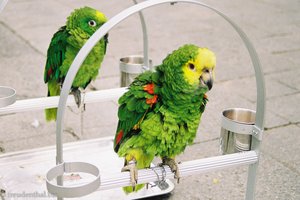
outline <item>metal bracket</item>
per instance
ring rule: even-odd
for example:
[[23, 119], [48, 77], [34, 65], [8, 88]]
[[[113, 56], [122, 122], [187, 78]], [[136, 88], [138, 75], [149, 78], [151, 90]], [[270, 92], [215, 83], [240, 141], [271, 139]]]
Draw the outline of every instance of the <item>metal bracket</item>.
[[263, 130], [262, 130], [258, 127], [255, 125], [253, 125], [252, 133], [252, 137], [253, 135], [257, 140], [262, 141]]

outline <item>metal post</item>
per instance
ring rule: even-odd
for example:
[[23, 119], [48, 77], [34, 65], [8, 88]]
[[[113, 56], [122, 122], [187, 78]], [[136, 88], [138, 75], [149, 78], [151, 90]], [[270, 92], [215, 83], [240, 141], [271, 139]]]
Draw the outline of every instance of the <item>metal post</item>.
[[[143, 13], [140, 11], [139, 13], [138, 11], [139, 15], [141, 24], [143, 33], [143, 46], [144, 62], [144, 66], [145, 66], [149, 69], [152, 67], [150, 66], [149, 65], [149, 59], [148, 48], [149, 50], [148, 45], [148, 39], [147, 28], [144, 17]], [[135, 0], [132, 1], [136, 4], [139, 3]]]
[[0, 14], [6, 5], [8, 1], [9, 0], [0, 0]]

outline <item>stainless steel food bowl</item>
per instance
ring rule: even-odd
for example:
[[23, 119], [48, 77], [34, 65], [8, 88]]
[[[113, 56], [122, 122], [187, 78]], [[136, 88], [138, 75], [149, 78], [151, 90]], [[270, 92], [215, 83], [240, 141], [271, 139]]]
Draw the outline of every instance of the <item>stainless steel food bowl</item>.
[[0, 108], [3, 107], [9, 106], [9, 105], [13, 104], [16, 100], [16, 91], [12, 88], [4, 86], [0, 86]]
[[227, 154], [251, 150], [251, 142], [252, 138], [251, 134], [252, 128], [255, 122], [255, 111], [247, 109], [241, 108], [231, 108], [223, 111], [222, 114], [222, 123], [220, 139], [220, 149], [223, 154]]
[[152, 65], [152, 61], [150, 59], [149, 62], [149, 67], [145, 66], [144, 61], [144, 57], [142, 56], [136, 55], [132, 55], [120, 59], [119, 68], [120, 66], [121, 76], [121, 87], [126, 87], [141, 73], [145, 71], [150, 69]]

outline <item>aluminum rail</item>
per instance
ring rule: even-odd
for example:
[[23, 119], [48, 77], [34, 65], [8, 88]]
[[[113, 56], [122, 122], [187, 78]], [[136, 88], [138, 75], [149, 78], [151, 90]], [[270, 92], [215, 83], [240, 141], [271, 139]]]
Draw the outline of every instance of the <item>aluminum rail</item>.
[[[59, 97], [60, 96], [56, 96], [52, 97], [47, 97], [35, 98], [23, 100], [17, 100], [14, 104], [1, 108], [0, 109], [0, 115], [23, 112], [41, 110], [49, 108], [53, 108], [58, 107]], [[88, 92], [87, 91], [84, 95], [84, 99], [82, 96], [82, 103], [85, 104], [101, 102], [109, 101], [110, 100], [114, 100], [120, 97], [120, 96], [128, 89], [124, 87], [122, 88], [111, 89]], [[68, 95], [67, 104], [65, 105], [70, 106], [76, 106], [76, 104], [73, 95]]]
[[[258, 161], [258, 156], [257, 152], [253, 151], [244, 152], [212, 157], [189, 161], [184, 162], [178, 165], [179, 169], [180, 177], [184, 177], [192, 175], [206, 172], [214, 170], [223, 169], [236, 166], [240, 166], [253, 164]], [[143, 183], [153, 182], [154, 180], [159, 181], [174, 178], [174, 174], [173, 174], [168, 166], [162, 167], [155, 167], [148, 169], [143, 169], [138, 171], [138, 184]], [[131, 185], [130, 180], [129, 172], [119, 172], [121, 173], [110, 174], [109, 177], [105, 177], [105, 175], [102, 175], [100, 188], [97, 190], [104, 190]]]

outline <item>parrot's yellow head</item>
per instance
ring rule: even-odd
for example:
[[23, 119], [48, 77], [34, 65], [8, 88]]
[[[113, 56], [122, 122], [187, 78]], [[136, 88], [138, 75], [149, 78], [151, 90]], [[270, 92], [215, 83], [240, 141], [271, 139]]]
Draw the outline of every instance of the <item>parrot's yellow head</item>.
[[198, 48], [198, 50], [197, 55], [186, 62], [182, 67], [184, 78], [190, 85], [199, 85], [204, 87], [207, 86], [209, 90], [212, 88], [215, 77], [215, 72], [214, 72], [216, 64], [216, 58], [214, 53], [208, 49], [206, 48]]
[[169, 85], [169, 88], [178, 93], [183, 92], [194, 92], [195, 90], [199, 91], [204, 92], [211, 89], [215, 78], [214, 71], [216, 64], [216, 58], [213, 52], [206, 48], [201, 48], [195, 45], [191, 44], [186, 44], [175, 50], [164, 59], [162, 64], [155, 69], [162, 72], [164, 78], [163, 79], [164, 84]]

